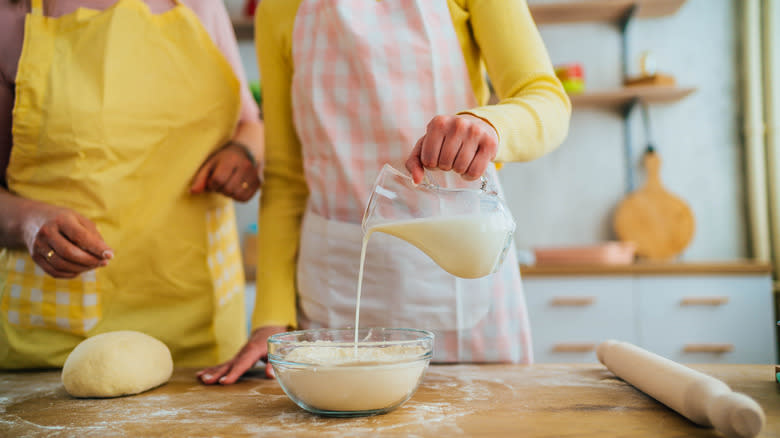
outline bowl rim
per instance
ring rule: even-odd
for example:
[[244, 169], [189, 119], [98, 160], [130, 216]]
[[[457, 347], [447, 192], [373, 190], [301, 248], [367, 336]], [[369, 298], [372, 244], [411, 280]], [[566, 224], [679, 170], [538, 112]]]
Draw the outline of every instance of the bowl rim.
[[[369, 334], [373, 330], [378, 330], [396, 332], [415, 333], [423, 336], [415, 339], [388, 341], [359, 342], [358, 348], [382, 345], [383, 346], [414, 344], [430, 340], [431, 348], [419, 355], [411, 356], [403, 360], [395, 362], [360, 362], [332, 365], [336, 367], [363, 366], [395, 366], [423, 360], [431, 360], [433, 353], [433, 342], [435, 337], [434, 333], [428, 330], [409, 328], [366, 327], [358, 330], [360, 331], [367, 330]], [[271, 345], [311, 345], [311, 341], [283, 341], [279, 339], [284, 336], [299, 335], [304, 333], [323, 332], [349, 332], [354, 333], [354, 328], [317, 328], [291, 331], [275, 334], [268, 338], [268, 361], [274, 364], [293, 366], [315, 367], [328, 367], [328, 365], [289, 361], [279, 355], [271, 353]], [[355, 345], [353, 341], [340, 341], [323, 347], [327, 348], [350, 347]]]

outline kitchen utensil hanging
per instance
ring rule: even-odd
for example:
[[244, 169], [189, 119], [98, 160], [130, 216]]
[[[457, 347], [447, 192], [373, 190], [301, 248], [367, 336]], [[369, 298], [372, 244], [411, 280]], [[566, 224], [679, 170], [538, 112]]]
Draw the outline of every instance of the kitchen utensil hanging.
[[695, 229], [695, 222], [693, 214], [686, 202], [666, 189], [661, 180], [660, 170], [661, 164], [660, 156], [652, 139], [649, 114], [646, 103], [640, 103], [642, 120], [647, 144], [643, 159], [646, 175], [646, 180], [644, 185], [627, 196], [617, 208], [614, 219], [614, 228], [619, 240], [627, 242], [633, 242], [636, 246], [638, 256], [657, 261], [672, 259], [681, 253], [691, 242]]

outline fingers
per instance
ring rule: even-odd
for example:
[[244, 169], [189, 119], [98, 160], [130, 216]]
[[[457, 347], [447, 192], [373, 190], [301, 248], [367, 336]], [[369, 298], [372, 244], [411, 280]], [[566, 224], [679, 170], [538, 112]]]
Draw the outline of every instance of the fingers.
[[[245, 345], [237, 355], [229, 361], [222, 364], [199, 371], [196, 375], [204, 384], [233, 384], [248, 370], [254, 366], [259, 360], [266, 358], [267, 354], [267, 342], [269, 337], [274, 334], [284, 332], [287, 327], [279, 326], [265, 326], [255, 330], [250, 338]], [[270, 364], [266, 364], [266, 377], [273, 378], [274, 374]]]
[[[76, 245], [76, 250], [80, 249], [84, 251], [71, 251], [65, 254], [69, 259], [75, 262], [82, 260], [81, 264], [90, 265], [89, 261], [94, 260], [101, 262], [109, 260], [113, 255], [113, 251], [104, 241], [97, 228], [94, 223], [83, 217], [76, 215], [71, 219], [63, 221], [60, 225], [60, 231], [69, 241]], [[86, 258], [84, 252], [88, 252], [89, 259]]]
[[475, 139], [466, 139], [463, 143], [457, 155], [453, 164], [452, 170], [461, 175], [465, 174], [469, 168], [476, 154], [476, 152], [479, 146]]
[[238, 201], [243, 202], [248, 201], [253, 196], [260, 186], [260, 182], [257, 173], [254, 168], [238, 167], [224, 186], [221, 191], [224, 194]]
[[475, 157], [472, 161], [468, 169], [463, 174], [464, 178], [468, 180], [475, 180], [479, 178], [483, 175], [487, 168], [491, 160], [489, 151], [482, 147], [479, 147]]
[[[227, 184], [230, 178], [236, 170], [235, 166], [231, 163], [223, 161], [221, 162], [217, 162], [207, 181], [206, 186], [209, 191], [218, 192], [222, 192], [222, 190]], [[216, 155], [215, 158], [219, 158]]]
[[109, 247], [101, 235], [95, 224], [82, 216], [77, 215], [77, 219], [82, 226], [90, 232], [90, 236], [98, 238], [87, 248], [92, 248], [91, 252], [95, 256], [97, 256], [102, 259], [105, 266], [114, 256], [113, 250]]
[[447, 171], [452, 170], [470, 180], [478, 178], [484, 173], [488, 165], [496, 157], [498, 146], [498, 139], [496, 131], [489, 123], [475, 116], [465, 114], [454, 116], [436, 116], [429, 123], [421, 144], [416, 145], [405, 165], [412, 175], [415, 182], [419, 183], [423, 177], [420, 167]]
[[260, 187], [261, 183], [258, 171], [243, 151], [234, 147], [226, 147], [214, 154], [198, 172], [191, 187], [191, 193], [200, 193], [204, 191], [209, 191], [221, 193], [238, 201], [245, 202], [251, 199]]
[[472, 128], [468, 121], [462, 118], [453, 118], [447, 127], [447, 133], [443, 142], [440, 146], [440, 150], [438, 163], [431, 167], [447, 171], [451, 170], [457, 156], [461, 148], [464, 141], [469, 141], [473, 140], [470, 135]]
[[200, 168], [196, 175], [190, 188], [190, 193], [195, 194], [202, 193], [206, 188], [207, 182], [215, 164], [214, 156], [207, 160], [205, 164]]
[[218, 380], [220, 384], [233, 384], [247, 371], [264, 356], [267, 354], [267, 348], [250, 343], [246, 345], [234, 360], [230, 369]]
[[422, 145], [425, 139], [425, 135], [418, 140], [408, 158], [406, 162], [406, 168], [410, 173], [412, 177], [415, 184], [421, 183], [424, 177], [424, 168], [420, 156]]
[[113, 254], [100, 235], [94, 223], [69, 210], [64, 210], [57, 215], [47, 220], [38, 230], [32, 243], [31, 254], [33, 259], [45, 272], [56, 278], [72, 278], [86, 271], [106, 265]]
[[51, 262], [55, 255], [54, 250], [36, 243], [32, 258], [35, 263], [49, 275], [55, 278], [61, 278], [68, 279], [76, 277], [80, 273], [75, 270], [61, 270], [54, 266]]
[[217, 366], [208, 368], [201, 371], [197, 373], [197, 377], [205, 384], [213, 384], [217, 383], [222, 376], [224, 376], [231, 367], [233, 363], [233, 359], [229, 361], [224, 363]]
[[432, 119], [427, 128], [426, 134], [423, 141], [420, 156], [423, 165], [427, 168], [433, 169], [438, 167], [440, 153], [446, 135], [451, 135], [448, 124], [449, 120], [444, 116], [437, 116]]

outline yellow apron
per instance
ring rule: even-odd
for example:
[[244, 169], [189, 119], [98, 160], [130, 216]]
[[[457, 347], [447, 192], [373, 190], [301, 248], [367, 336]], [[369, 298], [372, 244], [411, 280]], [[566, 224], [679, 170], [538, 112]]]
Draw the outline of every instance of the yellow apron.
[[32, 11], [26, 19], [24, 44], [18, 70], [13, 121], [13, 146], [7, 173], [9, 190], [19, 196], [71, 208], [95, 222], [115, 256], [108, 266], [70, 280], [51, 278], [36, 266], [26, 251], [1, 250], [0, 257], [0, 368], [60, 367], [71, 350], [85, 337], [120, 329], [138, 330], [163, 340], [171, 349], [177, 366], [211, 365], [231, 357], [246, 340], [243, 294], [244, 281], [232, 202], [219, 194], [189, 195], [191, 179], [210, 153], [230, 139], [236, 125], [240, 104], [238, 80], [195, 14], [180, 2], [170, 11], [155, 16], [141, 0], [121, 0], [105, 11], [83, 9], [57, 19], [42, 15], [42, 0], [32, 0]]

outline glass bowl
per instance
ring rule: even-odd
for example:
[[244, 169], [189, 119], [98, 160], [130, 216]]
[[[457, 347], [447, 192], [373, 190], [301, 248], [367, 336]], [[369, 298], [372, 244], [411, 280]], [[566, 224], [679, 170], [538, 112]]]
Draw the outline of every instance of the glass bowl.
[[434, 334], [424, 330], [395, 328], [365, 328], [358, 331], [359, 343], [354, 343], [355, 329], [316, 329], [281, 333], [270, 337], [268, 341], [269, 360], [273, 367], [277, 380], [289, 398], [302, 408], [318, 415], [347, 417], [383, 414], [400, 406], [412, 396], [418, 387], [431, 360]]

